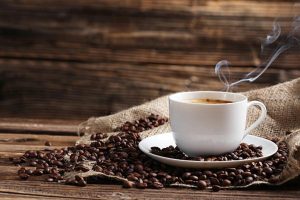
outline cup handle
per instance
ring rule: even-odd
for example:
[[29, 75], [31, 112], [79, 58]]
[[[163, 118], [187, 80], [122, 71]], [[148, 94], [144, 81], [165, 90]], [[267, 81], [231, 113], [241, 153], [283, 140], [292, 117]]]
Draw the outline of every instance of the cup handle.
[[243, 138], [247, 136], [251, 130], [252, 131], [255, 128], [265, 119], [267, 112], [267, 110], [265, 106], [262, 102], [256, 101], [250, 101], [252, 102], [248, 102], [247, 109], [252, 106], [256, 106], [260, 107], [261, 111], [260, 115], [257, 120], [246, 129], [244, 134]]

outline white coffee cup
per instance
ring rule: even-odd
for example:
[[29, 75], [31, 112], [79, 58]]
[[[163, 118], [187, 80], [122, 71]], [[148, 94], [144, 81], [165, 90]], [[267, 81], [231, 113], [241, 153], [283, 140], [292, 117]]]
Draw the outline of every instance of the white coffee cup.
[[[181, 92], [169, 96], [169, 110], [171, 127], [176, 144], [180, 150], [190, 156], [211, 155], [219, 155], [225, 153], [234, 151], [239, 145], [242, 140], [249, 132], [255, 128], [265, 119], [267, 111], [265, 105], [258, 101], [248, 101], [247, 97], [241, 94], [235, 93], [211, 91], [196, 91], [194, 92]], [[251, 106], [256, 106], [260, 107], [261, 111], [260, 115], [256, 121], [246, 129], [247, 110]], [[209, 104], [203, 103], [193, 103], [191, 99], [213, 99], [231, 101], [232, 103]]]

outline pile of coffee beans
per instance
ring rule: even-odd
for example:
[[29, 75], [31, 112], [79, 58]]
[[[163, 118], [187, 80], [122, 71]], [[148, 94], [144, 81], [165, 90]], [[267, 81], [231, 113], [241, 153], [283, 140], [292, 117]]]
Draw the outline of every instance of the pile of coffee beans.
[[161, 125], [165, 124], [168, 120], [167, 118], [160, 117], [159, 115], [151, 114], [149, 114], [151, 115], [144, 119], [140, 119], [133, 122], [127, 122], [120, 127], [116, 128], [115, 131], [125, 132], [129, 132], [136, 133], [151, 129], [152, 129]]
[[194, 157], [190, 157], [185, 154], [182, 152], [180, 150], [177, 146], [175, 147], [171, 146], [164, 148], [160, 149], [159, 147], [152, 147], [151, 149], [151, 153], [162, 156], [171, 158], [187, 160], [204, 161], [221, 161], [238, 160], [242, 160], [257, 157], [261, 157], [263, 156], [262, 152], [262, 148], [261, 146], [257, 146], [257, 147], [251, 144], [241, 143], [237, 149], [233, 152], [224, 154], [219, 156], [210, 156], [202, 157], [204, 156]]
[[[91, 180], [77, 175], [71, 180], [65, 180], [63, 175], [67, 172], [86, 172], [90, 170], [127, 179], [122, 185], [126, 188], [136, 187], [141, 189], [146, 188], [153, 188], [158, 189], [176, 184], [187, 184], [196, 186], [199, 190], [209, 187], [214, 191], [218, 191], [222, 187], [246, 185], [257, 180], [272, 182], [278, 182], [277, 175], [281, 173], [287, 162], [288, 150], [287, 145], [283, 142], [278, 143], [279, 149], [277, 153], [268, 159], [262, 162], [255, 162], [235, 168], [229, 168], [216, 170], [186, 169], [178, 168], [166, 165], [153, 160], [140, 151], [138, 147], [140, 140], [139, 132], [156, 127], [165, 123], [168, 119], [153, 114], [148, 117], [134, 122], [127, 122], [122, 126], [117, 129], [120, 133], [108, 138], [105, 133], [99, 133], [91, 135], [91, 145], [78, 145], [59, 149], [39, 151], [27, 151], [23, 156], [11, 160], [21, 167], [18, 172], [20, 179], [26, 180], [31, 176], [45, 176], [45, 180], [51, 182], [58, 182], [80, 186], [84, 186]], [[247, 144], [247, 147], [252, 151], [246, 151], [250, 156], [254, 156], [253, 152], [260, 152], [253, 149], [257, 148]], [[85, 165], [86, 160], [93, 164]], [[243, 154], [238, 153], [238, 157]]]

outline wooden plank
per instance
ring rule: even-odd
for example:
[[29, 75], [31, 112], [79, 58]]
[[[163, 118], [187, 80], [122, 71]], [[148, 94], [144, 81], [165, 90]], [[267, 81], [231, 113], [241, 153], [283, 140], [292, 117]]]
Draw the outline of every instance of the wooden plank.
[[[284, 29], [288, 28], [293, 17], [300, 12], [300, 7], [297, 1], [244, 1], [205, 0], [199, 1], [181, 0], [163, 1], [147, 0], [86, 0], [76, 0], [71, 2], [58, 0], [40, 2], [36, 0], [21, 1], [5, 0], [0, 2], [0, 117], [52, 118], [85, 120], [89, 117], [107, 115], [169, 93], [191, 89], [219, 90], [223, 87], [213, 73], [213, 67], [220, 59], [228, 59], [233, 65], [233, 78], [241, 77], [243, 73], [248, 72], [260, 63], [260, 39], [270, 32], [274, 18], [279, 17]], [[236, 91], [243, 91], [267, 86], [299, 77], [299, 56], [296, 48], [282, 55], [258, 82], [251, 84], [243, 84]], [[11, 130], [17, 128], [8, 124], [1, 124]], [[65, 126], [65, 132], [73, 132], [72, 128]], [[56, 129], [51, 127], [44, 132]]]
[[[179, 199], [177, 198], [189, 199], [257, 199], [257, 197], [264, 199], [298, 199], [300, 195], [299, 180], [279, 187], [269, 187], [258, 186], [251, 189], [243, 190], [225, 190], [215, 193], [208, 191], [201, 191], [189, 189], [180, 189], [168, 188], [160, 190], [148, 189], [142, 190], [131, 188], [133, 189], [123, 189], [121, 185], [117, 183], [113, 184], [91, 184], [83, 188], [55, 183], [48, 183], [44, 181], [45, 177], [41, 176], [36, 177], [32, 177], [27, 181], [20, 181], [16, 173], [18, 167], [11, 164], [6, 157], [2, 157], [0, 153], [0, 199], [7, 199], [64, 199], [68, 198], [77, 199], [158, 199]], [[48, 139], [54, 142], [61, 142], [61, 144], [66, 144], [76, 139], [78, 137], [70, 136], [57, 136], [33, 134], [21, 135], [23, 134], [14, 134], [0, 133], [0, 141], [4, 139], [29, 138], [38, 138], [41, 140]], [[13, 155], [16, 150], [21, 151], [38, 148], [40, 147], [39, 143], [26, 144], [26, 140], [18, 142], [14, 141], [4, 144], [5, 140], [0, 144], [1, 152], [6, 151], [7, 155]], [[15, 145], [20, 143], [20, 145]]]
[[[25, 133], [14, 134], [10, 133], [6, 133], [0, 132], [0, 162], [5, 163], [10, 163], [7, 158], [21, 156], [25, 151], [30, 150], [39, 150], [50, 149], [61, 148], [69, 146], [73, 146], [75, 143], [79, 138], [79, 136], [68, 136], [52, 135], [48, 135], [37, 133], [33, 134]], [[53, 145], [49, 146], [45, 146], [45, 141], [49, 141]]]
[[20, 145], [20, 144], [29, 146], [36, 145], [40, 146], [44, 145], [46, 141], [48, 141], [54, 146], [69, 146], [74, 145], [75, 141], [79, 139], [79, 136], [67, 136], [49, 135], [37, 134], [39, 133], [34, 134], [22, 133], [17, 134], [9, 133], [5, 133], [1, 132], [0, 135], [0, 145], [11, 145], [12, 147], [15, 145]]
[[[19, 48], [11, 44], [5, 47], [1, 46], [0, 57], [7, 58], [29, 59], [56, 60], [65, 60], [81, 62], [108, 62], [131, 63], [135, 65], [139, 63], [143, 65], [150, 63], [157, 64], [182, 65], [213, 66], [219, 61], [224, 59], [228, 60], [236, 66], [255, 66], [261, 63], [259, 57], [259, 49], [254, 50], [253, 45], [248, 46], [248, 51], [242, 51], [238, 48], [231, 50], [225, 47], [225, 49], [213, 51], [215, 46], [211, 47], [212, 51], [208, 51], [209, 48], [191, 51], [187, 50], [174, 50], [152, 49], [137, 48], [129, 49], [121, 49], [94, 47], [90, 47], [86, 48], [80, 44], [78, 45], [69, 43], [61, 44], [63, 46], [55, 47], [50, 47], [46, 44], [39, 43], [42, 47], [37, 46], [30, 48], [30, 51], [24, 48], [25, 44], [22, 44], [23, 47]], [[287, 54], [283, 54], [278, 61], [271, 65], [275, 68], [299, 69], [298, 55], [296, 51], [291, 51]], [[202, 44], [198, 44], [204, 47], [211, 45], [209, 44]], [[257, 48], [260, 45], [256, 45]]]
[[0, 181], [0, 192], [29, 195], [35, 195], [49, 197], [56, 197], [58, 198], [67, 197], [97, 199], [165, 199], [215, 199], [257, 199], [258, 197], [264, 199], [297, 199], [300, 194], [299, 190], [268, 190], [264, 191], [256, 190], [226, 190], [215, 193], [208, 191], [200, 191], [188, 189], [165, 189], [161, 190], [147, 189], [143, 190], [135, 189], [122, 189], [122, 187], [118, 185], [89, 185], [83, 188], [79, 188], [75, 186], [70, 186], [53, 183], [48, 183], [33, 181], [11, 181], [7, 180], [5, 181]]
[[[0, 59], [0, 69], [0, 97], [0, 116], [14, 117], [41, 118], [77, 119], [75, 121], [83, 121], [92, 116], [98, 116], [105, 115], [116, 112], [134, 105], [137, 105], [160, 96], [179, 91], [192, 90], [222, 90], [223, 86], [217, 77], [214, 73], [214, 66], [172, 65], [154, 64], [140, 65], [113, 63], [76, 63], [48, 61], [4, 59]], [[235, 91], [244, 91], [263, 87], [290, 80], [300, 76], [300, 70], [294, 69], [286, 70], [284, 69], [280, 70], [270, 67], [260, 79], [253, 83], [245, 83], [237, 87]], [[76, 130], [75, 123], [70, 126], [66, 123], [56, 123], [53, 125], [38, 123], [28, 128], [28, 131], [53, 131], [73, 134]], [[245, 73], [249, 72], [255, 68], [250, 67], [230, 67], [232, 80], [243, 77]], [[15, 125], [9, 124], [1, 119], [2, 128], [11, 129], [16, 129], [18, 125], [23, 131], [27, 126], [27, 122]]]
[[[34, 39], [39, 40], [39, 47], [43, 44], [52, 47], [59, 45], [69, 44], [73, 47], [79, 44], [86, 48], [93, 47], [128, 48], [183, 49], [193, 50], [205, 47], [209, 51], [214, 48], [214, 50], [222, 50], [222, 46], [226, 46], [227, 49], [234, 49], [239, 46], [242, 50], [249, 50], [250, 44], [259, 46], [260, 39], [266, 36], [272, 29], [274, 19], [261, 19], [257, 24], [257, 17], [243, 19], [229, 18], [220, 15], [198, 16], [191, 18], [185, 18], [171, 17], [167, 19], [163, 16], [160, 17], [148, 15], [134, 16], [126, 15], [126, 18], [122, 13], [112, 16], [99, 11], [100, 16], [95, 19], [87, 15], [83, 16], [79, 14], [67, 13], [66, 20], [60, 21], [60, 18], [54, 14], [53, 16], [37, 10], [33, 13], [27, 13], [4, 10], [0, 15], [0, 29], [2, 33], [2, 42], [7, 45], [12, 44], [17, 45], [20, 49], [22, 44], [33, 45]], [[284, 35], [289, 29], [292, 18], [279, 20]], [[12, 39], [18, 35], [17, 41]], [[56, 40], [55, 45], [50, 41]]]
[[6, 154], [13, 153], [26, 152], [24, 151], [31, 150], [36, 150], [53, 149], [57, 149], [65, 147], [66, 146], [50, 146], [50, 147], [43, 145], [13, 145], [13, 146], [9, 144], [1, 144], [0, 147], [0, 152], [6, 152]]
[[[283, 16], [283, 26], [287, 28], [295, 14], [300, 13], [300, 7], [292, 1], [285, 2], [233, 1], [203, 1], [191, 3], [190, 1], [163, 1], [159, 3], [152, 1], [101, 1], [76, 1], [71, 4], [66, 2], [62, 3], [57, 1], [51, 2], [46, 1], [45, 6], [36, 1], [21, 1], [17, 4], [13, 1], [3, 1], [2, 6], [3, 10], [0, 14], [0, 21], [1, 49], [0, 56], [8, 58], [21, 58], [67, 60], [85, 62], [89, 61], [98, 62], [105, 62], [156, 63], [200, 65], [214, 65], [218, 60], [226, 58], [236, 65], [241, 66], [256, 65], [253, 55], [258, 58], [259, 52], [259, 40], [264, 37], [270, 32], [272, 23], [275, 17]], [[289, 56], [285, 57], [273, 66], [282, 67], [298, 68], [297, 53], [290, 52]]]
[[[154, 0], [130, 0], [126, 1], [118, 0], [76, 0], [72, 2], [55, 0], [51, 1], [45, 1], [42, 3], [37, 0], [21, 0], [17, 3], [12, 0], [4, 0], [0, 2], [4, 8], [17, 10], [18, 9], [34, 9], [42, 7], [44, 12], [46, 11], [51, 12], [63, 11], [67, 8], [71, 11], [83, 12], [89, 9], [93, 11], [102, 10], [114, 10], [116, 11], [122, 9], [128, 10], [132, 12], [150, 12], [156, 11], [157, 14], [169, 14], [171, 13], [191, 15], [205, 13], [213, 15], [222, 13], [225, 16], [237, 16], [241, 15], [258, 16], [293, 16], [291, 12], [293, 7], [297, 6], [297, 1], [293, 0], [282, 1], [276, 0], [266, 2], [258, 1], [252, 1], [246, 0], [242, 1], [228, 0], [230, 1], [207, 0], [194, 1], [184, 0], [162, 0], [158, 2]], [[232, 9], [225, 9], [228, 5]]]
[[[17, 132], [28, 133], [37, 132], [40, 134], [50, 133], [58, 135], [60, 134], [63, 135], [77, 135], [77, 127], [80, 123], [80, 121], [76, 120], [59, 120], [51, 119], [53, 120], [43, 119], [37, 119], [15, 118], [0, 118], [0, 131], [5, 132], [5, 131], [10, 132]], [[0, 134], [0, 138], [2, 137]], [[53, 137], [55, 136], [50, 136]]]
[[[48, 200], [49, 199], [60, 199], [58, 200], [65, 199], [70, 199], [68, 198], [60, 197], [62, 198], [53, 197], [48, 197], [35, 195], [31, 195], [29, 196], [25, 194], [21, 195], [23, 194], [14, 194], [10, 193], [0, 192], [0, 194], [1, 200], [13, 200], [11, 199], [18, 200], [25, 200], [29, 199], [32, 200], [40, 200], [41, 198], [44, 199]], [[81, 198], [75, 198], [78, 199], [83, 199]]]

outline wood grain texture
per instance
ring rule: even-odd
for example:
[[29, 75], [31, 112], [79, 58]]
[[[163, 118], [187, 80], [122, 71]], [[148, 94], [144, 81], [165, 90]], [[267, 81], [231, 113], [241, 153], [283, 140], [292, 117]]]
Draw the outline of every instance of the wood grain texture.
[[[77, 135], [77, 127], [80, 123], [80, 121], [74, 120], [73, 121], [69, 120], [57, 120], [53, 119], [51, 120], [35, 119], [13, 118], [0, 118], [0, 131], [5, 132], [14, 132], [29, 133], [38, 132], [38, 134], [53, 133], [51, 134], [66, 135]], [[0, 137], [1, 139], [1, 134]]]
[[[13, 157], [21, 155], [24, 151], [29, 150], [36, 149], [43, 146], [44, 140], [48, 140], [52, 142], [54, 146], [59, 145], [63, 146], [73, 144], [78, 137], [64, 135], [54, 135], [41, 134], [37, 132], [33, 134], [20, 134], [0, 132], [0, 199], [10, 200], [13, 199], [105, 199], [109, 200], [116, 199], [125, 199], [129, 200], [134, 199], [238, 199], [249, 200], [258, 198], [271, 200], [288, 199], [295, 200], [299, 198], [300, 194], [300, 181], [296, 179], [294, 182], [278, 187], [271, 187], [259, 186], [244, 190], [225, 190], [215, 193], [208, 191], [201, 191], [189, 189], [168, 188], [160, 190], [148, 189], [143, 190], [137, 189], [125, 189], [118, 183], [113, 183], [106, 181], [102, 184], [90, 184], [86, 187], [80, 187], [54, 183], [48, 183], [44, 181], [45, 177], [42, 176], [32, 177], [27, 181], [23, 181], [19, 179], [16, 172], [18, 167], [13, 165], [9, 162], [8, 157]], [[35, 141], [23, 140], [26, 138], [35, 138]], [[47, 120], [47, 124], [51, 124], [51, 120]], [[58, 133], [64, 130], [56, 130]], [[31, 127], [28, 125], [30, 127], [23, 130], [26, 131]], [[13, 121], [10, 123], [18, 123]], [[18, 148], [22, 145], [22, 149]], [[35, 127], [32, 124], [32, 129]]]
[[[124, 1], [73, 1], [69, 3], [58, 1], [47, 1], [42, 5], [37, 1], [2, 1], [0, 19], [1, 47], [0, 56], [11, 58], [24, 58], [66, 60], [85, 62], [89, 61], [96, 62], [111, 62], [148, 63], [160, 63], [190, 65], [213, 65], [219, 60], [225, 58], [232, 61], [235, 66], [242, 66], [257, 65], [260, 49], [260, 40], [266, 36], [271, 30], [274, 19], [279, 18], [283, 26], [283, 30], [288, 29], [293, 17], [300, 12], [300, 6], [293, 1], [276, 2], [242, 1], [159, 1]], [[281, 59], [273, 66], [290, 67], [299, 67], [297, 60], [297, 53], [290, 52]]]
[[[84, 120], [92, 116], [99, 116], [116, 112], [118, 111], [173, 92], [188, 90], [222, 90], [223, 86], [213, 72], [213, 67], [181, 65], [152, 64], [144, 65], [143, 66], [130, 64], [103, 63], [95, 64], [45, 61], [27, 60], [19, 61], [3, 59], [0, 62], [6, 68], [0, 68], [0, 81], [2, 84], [0, 88], [0, 112], [1, 116], [12, 117], [19, 117], [26, 116], [30, 118], [61, 118], [69, 119]], [[270, 68], [256, 83], [246, 83], [239, 86], [235, 91], [244, 91], [268, 86], [295, 78], [300, 77], [300, 70], [295, 69], [287, 70]], [[253, 69], [253, 67], [235, 67], [231, 69], [231, 76], [233, 80], [238, 77], [242, 77], [247, 72]], [[70, 129], [65, 125], [66, 131]]]
[[[0, 6], [0, 117], [54, 118], [83, 120], [93, 116], [107, 115], [160, 96], [183, 90], [219, 90], [223, 87], [213, 72], [215, 63], [225, 58], [232, 63], [231, 75], [234, 79], [239, 78], [259, 65], [264, 59], [260, 55], [260, 42], [271, 30], [274, 19], [278, 17], [283, 29], [282, 37], [286, 36], [294, 16], [300, 13], [300, 5], [298, 1], [288, 0], [256, 1], [244, 0], [240, 1], [230, 0], [160, 0], [76, 0], [72, 1], [50, 0], [41, 1], [37, 0], [2, 0]], [[267, 86], [300, 77], [299, 48], [293, 48], [279, 58], [256, 83], [240, 85], [235, 91], [243, 91]]]
[[299, 191], [279, 190], [265, 190], [261, 191], [257, 190], [226, 190], [215, 193], [208, 191], [200, 191], [188, 189], [167, 189], [159, 190], [147, 189], [143, 190], [135, 189], [122, 189], [122, 187], [118, 185], [90, 185], [86, 187], [78, 189], [76, 186], [69, 186], [52, 183], [47, 183], [36, 181], [0, 181], [0, 192], [7, 193], [11, 193], [19, 195], [30, 195], [43, 197], [62, 198], [98, 199], [139, 199], [211, 199], [255, 199], [259, 198], [266, 199], [296, 199], [300, 196]]

